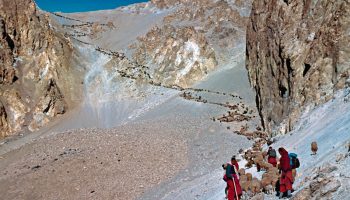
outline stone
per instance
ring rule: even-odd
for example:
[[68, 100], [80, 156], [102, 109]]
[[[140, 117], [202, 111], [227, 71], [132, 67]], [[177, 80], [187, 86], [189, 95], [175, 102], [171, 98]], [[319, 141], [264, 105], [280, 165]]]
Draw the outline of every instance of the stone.
[[316, 180], [317, 181], [312, 181], [309, 186], [310, 190], [310, 191], [312, 194], [316, 192], [321, 188], [322, 184]]
[[312, 199], [311, 192], [309, 188], [304, 188], [306, 189], [303, 189], [294, 195], [291, 199], [294, 200], [308, 200]]
[[346, 155], [342, 154], [337, 154], [336, 157], [336, 162], [340, 162], [346, 158]]
[[328, 174], [332, 172], [337, 170], [338, 168], [337, 166], [329, 163], [324, 163], [326, 164], [322, 165], [319, 171], [319, 173], [326, 174]]
[[264, 194], [262, 193], [258, 193], [258, 194], [254, 196], [251, 198], [249, 199], [254, 200], [264, 200]]
[[332, 181], [327, 184], [323, 187], [322, 188], [320, 192], [322, 196], [324, 196], [334, 192], [338, 190], [338, 189], [341, 185], [341, 182], [339, 180], [336, 180]]

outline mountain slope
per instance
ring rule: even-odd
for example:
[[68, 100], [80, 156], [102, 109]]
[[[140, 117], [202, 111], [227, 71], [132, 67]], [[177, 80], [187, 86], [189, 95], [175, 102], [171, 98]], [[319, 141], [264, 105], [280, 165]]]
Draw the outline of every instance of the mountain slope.
[[[337, 92], [332, 100], [322, 105], [318, 106], [314, 109], [303, 113], [299, 121], [296, 125], [293, 131], [279, 139], [277, 143], [273, 144], [276, 149], [283, 145], [288, 151], [297, 153], [301, 163], [301, 167], [297, 170], [298, 174], [294, 187], [297, 191], [293, 199], [344, 199], [348, 198], [349, 181], [350, 173], [348, 169], [350, 165], [350, 154], [349, 150], [350, 140], [350, 114], [347, 110], [350, 108], [349, 97], [349, 79], [345, 89]], [[311, 142], [316, 141], [318, 145], [317, 155], [313, 156], [311, 150]]]

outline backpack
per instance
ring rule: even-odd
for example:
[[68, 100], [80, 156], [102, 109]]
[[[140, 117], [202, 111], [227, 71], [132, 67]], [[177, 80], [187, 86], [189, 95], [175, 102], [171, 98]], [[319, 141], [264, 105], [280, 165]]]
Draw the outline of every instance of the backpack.
[[268, 155], [271, 157], [275, 157], [276, 159], [277, 156], [276, 151], [277, 150], [273, 149], [268, 151]]
[[297, 154], [293, 153], [289, 153], [290, 163], [290, 164], [292, 168], [293, 169], [298, 168], [300, 167], [300, 163], [298, 157], [297, 159]]

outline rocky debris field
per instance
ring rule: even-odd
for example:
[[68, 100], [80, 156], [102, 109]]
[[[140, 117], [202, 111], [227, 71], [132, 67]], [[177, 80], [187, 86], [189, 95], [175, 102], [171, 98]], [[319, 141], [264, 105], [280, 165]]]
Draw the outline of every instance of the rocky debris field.
[[[60, 133], [48, 133], [24, 146], [16, 150], [11, 151], [1, 156], [0, 165], [1, 176], [0, 181], [0, 191], [5, 199], [91, 199], [153, 199], [157, 197], [167, 197], [170, 192], [176, 194], [177, 189], [193, 181], [198, 181], [207, 176], [212, 176], [210, 171], [216, 169], [240, 148], [245, 148], [249, 146], [249, 141], [225, 129], [222, 124], [212, 121], [202, 113], [189, 113], [188, 110], [192, 109], [195, 103], [179, 99], [174, 100], [172, 104], [165, 105], [147, 114], [142, 121], [127, 124], [113, 129], [97, 129], [77, 130]], [[198, 188], [202, 188], [202, 184], [197, 184]]]
[[47, 136], [21, 148], [17, 151], [2, 155], [0, 159], [0, 192], [3, 199], [134, 199], [150, 188], [173, 176], [186, 166], [188, 162], [187, 146], [185, 142], [174, 129], [162, 129], [162, 133], [159, 132], [161, 124], [154, 124], [150, 126], [146, 124], [135, 124], [128, 126], [120, 127], [116, 129], [104, 130], [93, 129], [89, 130], [76, 130]]

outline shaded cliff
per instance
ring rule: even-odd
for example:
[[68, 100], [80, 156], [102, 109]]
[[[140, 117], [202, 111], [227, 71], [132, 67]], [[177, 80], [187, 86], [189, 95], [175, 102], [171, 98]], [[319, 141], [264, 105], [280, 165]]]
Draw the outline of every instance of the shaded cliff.
[[2, 137], [22, 131], [24, 126], [28, 126], [29, 130], [33, 131], [46, 124], [54, 117], [65, 112], [74, 97], [71, 95], [79, 95], [77, 91], [73, 92], [75, 84], [76, 86], [79, 78], [74, 78], [74, 71], [70, 66], [70, 61], [73, 55], [73, 48], [68, 39], [57, 31], [51, 19], [44, 13], [37, 10], [35, 3], [31, 0], [2, 0], [0, 3], [0, 106], [0, 117], [1, 121], [0, 126], [0, 137]]
[[254, 0], [247, 32], [246, 66], [249, 72], [249, 78], [252, 86], [256, 91], [256, 101], [265, 129], [269, 131], [278, 131], [285, 132], [291, 130], [301, 113], [306, 109], [327, 101], [331, 99], [335, 91], [344, 87], [349, 76], [350, 65], [350, 48], [349, 44], [350, 38], [350, 0], [320, 0], [316, 1], [308, 0]]

